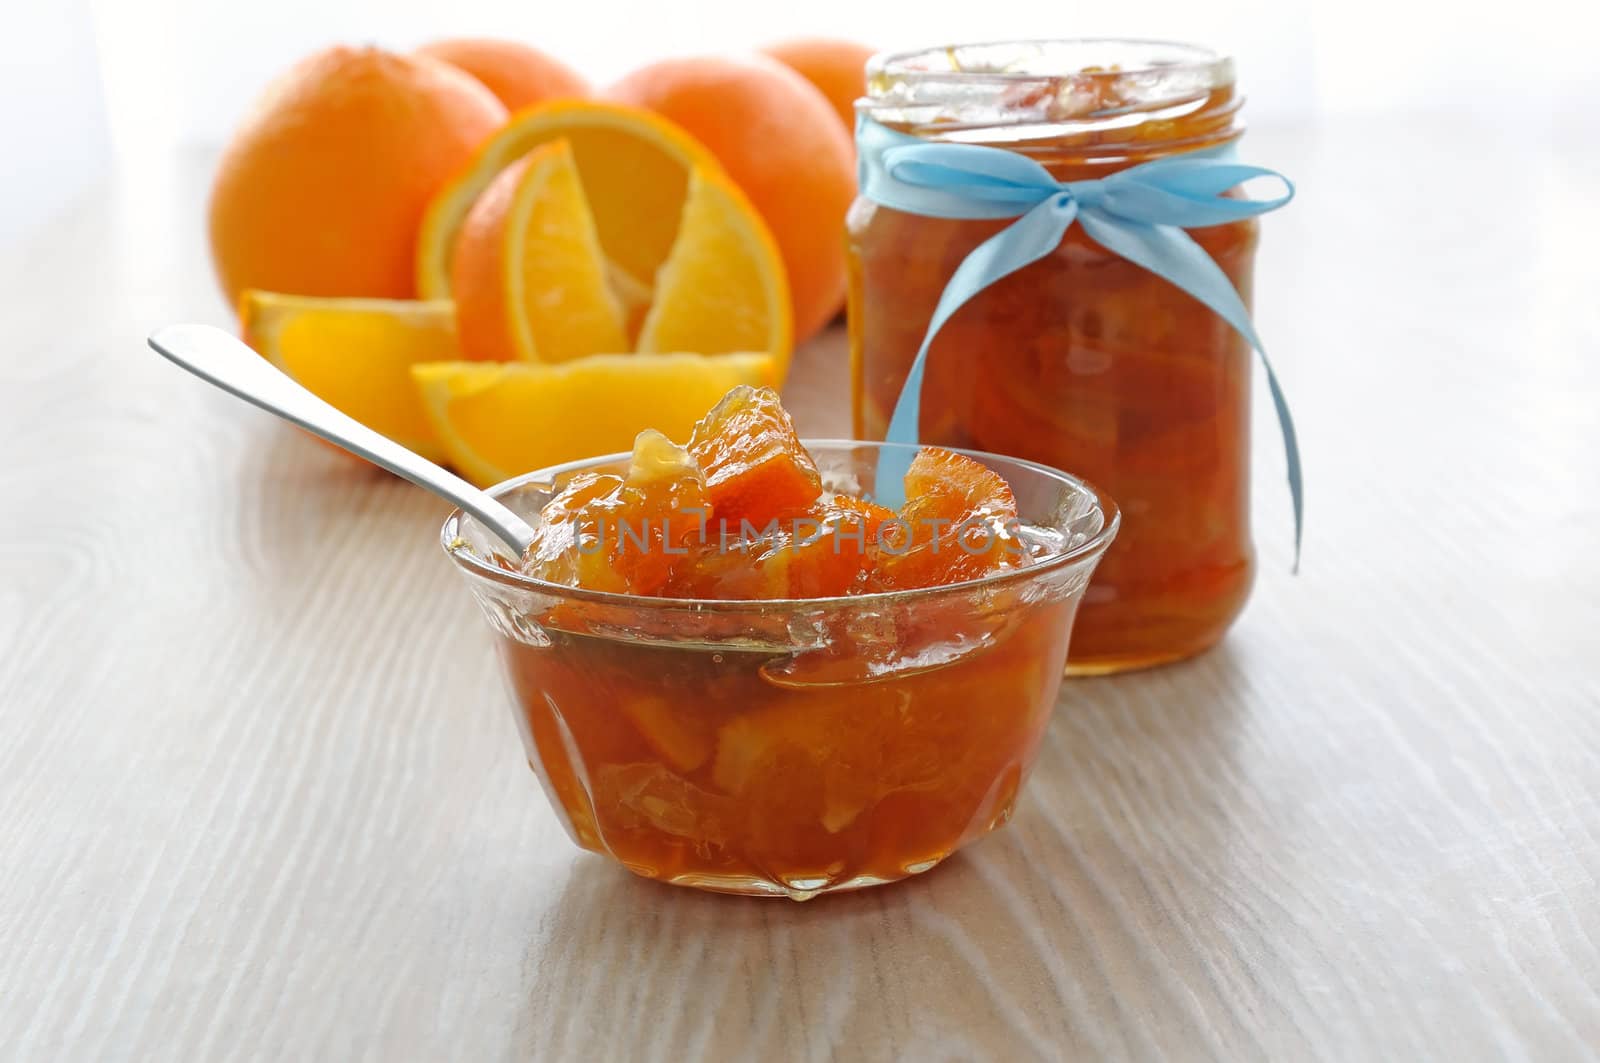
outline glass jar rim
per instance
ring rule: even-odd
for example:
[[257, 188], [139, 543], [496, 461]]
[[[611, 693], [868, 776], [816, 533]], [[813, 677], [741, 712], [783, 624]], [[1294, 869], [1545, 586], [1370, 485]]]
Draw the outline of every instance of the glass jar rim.
[[[856, 607], [929, 598], [944, 594], [961, 594], [1033, 580], [1097, 556], [1113, 541], [1120, 527], [1120, 510], [1112, 498], [1089, 482], [1054, 467], [1012, 456], [960, 448], [944, 448], [973, 458], [1003, 462], [1047, 477], [1085, 496], [1100, 515], [1100, 527], [1080, 543], [1028, 566], [998, 571], [976, 579], [943, 585], [830, 597], [767, 599], [713, 599], [656, 597], [595, 590], [548, 581], [504, 568], [469, 547], [460, 534], [460, 524], [469, 516], [459, 509], [451, 511], [440, 530], [441, 547], [466, 574], [505, 586], [588, 603], [651, 610], [692, 611], [698, 613], [740, 613]], [[574, 461], [524, 474], [486, 489], [497, 499], [529, 485], [546, 485], [566, 475], [608, 465], [625, 464], [631, 455], [626, 451]], [[805, 439], [802, 444], [809, 448], [919, 449], [918, 445], [843, 439]]]
[[[1206, 46], [1153, 38], [1085, 37], [993, 41], [939, 46], [874, 54], [867, 62], [868, 95], [872, 97], [887, 77], [926, 80], [1029, 80], [1047, 77], [1085, 77], [1105, 79], [1160, 72], [1206, 74], [1219, 86], [1233, 81], [1233, 57]], [[1146, 53], [1140, 62], [1130, 65], [1121, 62], [1062, 64], [1073, 52], [1104, 53], [1096, 58], [1112, 58], [1118, 50]], [[1009, 51], [1018, 57], [1001, 70], [966, 65], [967, 61], [981, 62]], [[1045, 64], [1016, 65], [1030, 55]]]
[[[1183, 108], [1235, 84], [1235, 67], [1230, 55], [1207, 47], [1158, 39], [1089, 37], [981, 42], [881, 53], [867, 61], [867, 94], [857, 101], [857, 112], [890, 124], [939, 131], [1066, 123], [1080, 128], [1108, 122], [1114, 127], [1145, 113]], [[1236, 98], [1224, 111], [1237, 110]]]

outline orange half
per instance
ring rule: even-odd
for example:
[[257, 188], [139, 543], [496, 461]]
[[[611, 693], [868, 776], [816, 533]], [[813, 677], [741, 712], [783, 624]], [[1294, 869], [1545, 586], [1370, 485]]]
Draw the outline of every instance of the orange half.
[[525, 109], [483, 147], [473, 161], [437, 194], [425, 217], [417, 255], [418, 286], [431, 296], [455, 298], [465, 357], [476, 360], [553, 362], [598, 353], [635, 351], [642, 354], [767, 352], [775, 358], [778, 383], [786, 375], [793, 337], [787, 278], [781, 255], [760, 214], [705, 149], [666, 119], [632, 107], [589, 101], [568, 101]]
[[628, 276], [643, 282], [653, 277], [672, 249], [692, 170], [699, 168], [721, 169], [709, 152], [677, 126], [645, 110], [602, 102], [573, 100], [534, 106], [519, 112], [480, 148], [472, 160], [437, 192], [424, 215], [417, 246], [416, 284], [423, 298], [446, 298], [450, 291], [450, 264], [455, 238], [474, 203], [499, 173], [539, 146], [563, 138], [569, 143], [606, 257]]

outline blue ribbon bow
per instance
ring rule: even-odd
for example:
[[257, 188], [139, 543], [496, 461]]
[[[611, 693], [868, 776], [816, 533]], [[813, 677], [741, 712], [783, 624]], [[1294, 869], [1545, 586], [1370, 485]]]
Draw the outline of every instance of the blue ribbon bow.
[[[1098, 179], [1059, 182], [1039, 163], [1019, 153], [989, 146], [933, 142], [897, 132], [863, 115], [857, 127], [861, 190], [872, 201], [903, 212], [952, 219], [1018, 219], [970, 252], [947, 282], [900, 394], [887, 431], [888, 442], [918, 443], [920, 399], [926, 358], [931, 343], [948, 319], [973, 296], [1003, 277], [1052, 253], [1075, 220], [1096, 243], [1170, 282], [1214, 311], [1260, 354], [1283, 437], [1295, 522], [1295, 564], [1298, 568], [1303, 517], [1302, 477], [1297, 438], [1286, 400], [1243, 303], [1224, 272], [1184, 230], [1240, 220], [1283, 207], [1294, 196], [1292, 183], [1272, 170], [1237, 163], [1208, 152], [1187, 153], [1140, 164]], [[1280, 197], [1261, 200], [1230, 198], [1222, 193], [1258, 176], [1277, 178], [1286, 188]], [[888, 450], [878, 472], [879, 485], [899, 484], [910, 459]]]

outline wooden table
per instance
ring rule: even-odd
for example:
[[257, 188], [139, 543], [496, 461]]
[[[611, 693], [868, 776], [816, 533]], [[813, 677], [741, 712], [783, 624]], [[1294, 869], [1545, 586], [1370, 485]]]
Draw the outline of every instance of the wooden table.
[[[1301, 201], [1267, 222], [1258, 314], [1302, 422], [1309, 489], [1305, 568], [1291, 578], [1282, 459], [1264, 410], [1258, 432], [1257, 525], [1264, 563], [1253, 604], [1220, 650], [1175, 668], [1068, 684], [1013, 825], [917, 881], [803, 904], [705, 895], [640, 881], [569, 845], [525, 766], [482, 622], [434, 540], [445, 507], [397, 481], [365, 471], [172, 369], [142, 347], [149, 328], [176, 319], [226, 320], [207, 271], [200, 220], [209, 156], [179, 157], [124, 175], [0, 260], [6, 339], [0, 374], [0, 1058], [862, 1058], [1593, 1058], [1600, 1042], [1600, 335], [1592, 248], [1600, 230], [1594, 141], [1429, 121], [1322, 125], [1253, 134], [1251, 154], [1301, 178]], [[813, 433], [845, 426], [841, 336], [832, 333], [805, 350], [792, 394]], [[1497, 157], [1495, 193], [1427, 175]]]

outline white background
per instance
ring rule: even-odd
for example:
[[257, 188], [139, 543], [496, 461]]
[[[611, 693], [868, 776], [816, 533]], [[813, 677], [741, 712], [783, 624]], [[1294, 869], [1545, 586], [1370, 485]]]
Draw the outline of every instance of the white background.
[[402, 50], [438, 36], [501, 35], [523, 39], [563, 58], [601, 84], [659, 55], [742, 49], [796, 35], [845, 35], [882, 48], [1008, 37], [1127, 35], [1191, 40], [1231, 50], [1239, 59], [1253, 125], [1314, 121], [1328, 116], [1438, 113], [1444, 128], [1452, 112], [1486, 114], [1577, 137], [1600, 137], [1597, 31], [1587, 6], [1542, 0], [1491, 5], [1309, 0], [1154, 0], [1141, 4], [1074, 5], [1055, 0], [925, 0], [916, 3], [809, 0], [802, 4], [727, 0], [625, 0], [531, 3], [521, 0], [285, 0], [257, 5], [181, 0], [12, 0], [0, 49], [0, 142], [6, 146], [0, 202], [0, 241], [16, 237], [61, 210], [114, 165], [133, 171], [180, 147], [218, 144], [264, 82], [305, 53], [332, 42], [373, 43]]

